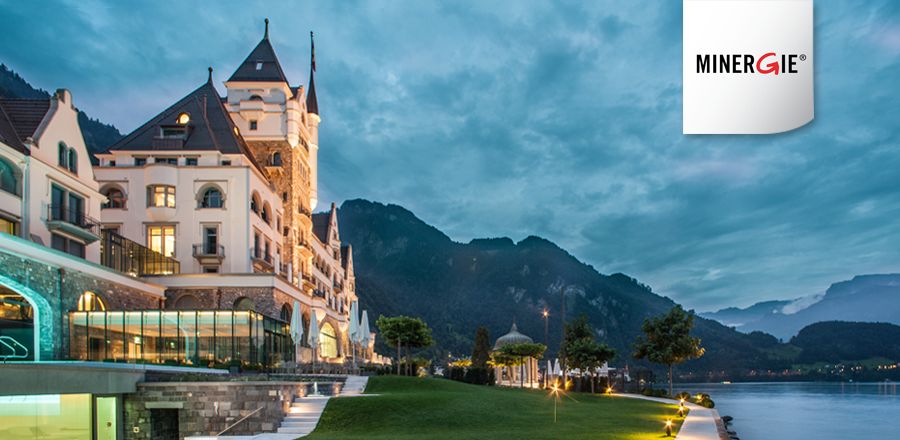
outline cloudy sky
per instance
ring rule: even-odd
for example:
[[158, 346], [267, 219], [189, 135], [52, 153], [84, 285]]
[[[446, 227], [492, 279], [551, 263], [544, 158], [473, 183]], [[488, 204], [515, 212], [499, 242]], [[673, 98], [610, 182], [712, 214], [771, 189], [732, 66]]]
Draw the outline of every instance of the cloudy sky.
[[702, 310], [819, 293], [831, 283], [862, 273], [900, 272], [900, 1], [820, 1], [816, 6], [816, 121], [790, 134], [750, 137], [688, 137], [681, 135], [681, 3], [676, 1], [492, 2], [253, 2], [99, 2], [95, 1], [39, 2], [0, 0], [0, 59], [39, 88], [71, 88], [79, 108], [128, 132], [203, 82], [211, 64], [219, 87], [261, 38], [264, 17], [271, 18], [271, 39], [292, 84], [307, 83], [309, 58], [308, 31], [316, 31], [319, 102], [321, 113], [320, 187], [326, 202], [358, 197], [400, 204], [460, 241], [489, 236], [508, 236], [518, 240], [532, 233], [553, 240], [604, 273], [625, 272], [691, 308]]

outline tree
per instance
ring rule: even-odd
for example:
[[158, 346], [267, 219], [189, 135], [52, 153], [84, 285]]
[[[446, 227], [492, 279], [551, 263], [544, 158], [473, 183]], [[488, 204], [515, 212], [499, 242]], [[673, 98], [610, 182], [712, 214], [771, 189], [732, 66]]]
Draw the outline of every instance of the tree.
[[701, 357], [705, 350], [700, 345], [702, 341], [698, 338], [690, 336], [690, 332], [693, 326], [694, 314], [686, 312], [680, 305], [672, 308], [667, 314], [645, 320], [641, 328], [645, 336], [640, 336], [636, 339], [634, 357], [638, 359], [647, 359], [652, 362], [668, 366], [669, 395], [673, 395], [673, 366], [687, 360]]
[[479, 326], [476, 332], [472, 354], [472, 366], [476, 368], [486, 368], [487, 364], [490, 359], [490, 352], [491, 348], [489, 340], [489, 333], [487, 328], [483, 326]]
[[595, 342], [594, 333], [586, 315], [582, 315], [575, 320], [565, 325], [564, 330], [564, 339], [560, 349], [560, 357], [565, 359], [566, 368], [573, 367], [585, 372], [589, 372], [591, 377], [591, 392], [594, 392], [594, 382], [595, 374], [594, 370], [610, 360], [615, 356], [615, 351], [606, 345]]
[[568, 347], [568, 361], [571, 366], [585, 372], [589, 372], [590, 376], [591, 393], [595, 393], [595, 370], [599, 368], [615, 356], [615, 350], [604, 344], [597, 343], [591, 338], [582, 338], [572, 342]]
[[375, 321], [384, 339], [389, 343], [397, 346], [397, 374], [400, 376], [402, 346], [407, 346], [407, 358], [410, 348], [420, 348], [430, 346], [433, 342], [431, 330], [424, 321], [418, 318], [412, 318], [407, 316], [387, 317], [382, 315]]
[[520, 383], [524, 389], [524, 379], [525, 373], [524, 369], [525, 359], [530, 358], [541, 359], [546, 349], [545, 344], [533, 343], [519, 343], [517, 344], [508, 344], [500, 347], [498, 351], [501, 355], [516, 360], [512, 363], [508, 362], [506, 366], [522, 366], [523, 369], [520, 375]]

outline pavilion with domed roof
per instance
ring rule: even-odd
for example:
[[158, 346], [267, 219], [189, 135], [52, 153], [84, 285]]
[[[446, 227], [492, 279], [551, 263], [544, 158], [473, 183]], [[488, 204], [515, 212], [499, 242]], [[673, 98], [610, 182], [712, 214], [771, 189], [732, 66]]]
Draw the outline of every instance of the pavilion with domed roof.
[[[494, 365], [497, 385], [516, 387], [539, 388], [540, 384], [539, 379], [538, 360], [532, 357], [526, 357], [520, 365], [512, 366], [506, 366]], [[510, 331], [497, 339], [493, 347], [494, 352], [498, 351], [504, 346], [514, 344], [533, 343], [533, 339], [526, 335], [519, 332], [514, 321]]]

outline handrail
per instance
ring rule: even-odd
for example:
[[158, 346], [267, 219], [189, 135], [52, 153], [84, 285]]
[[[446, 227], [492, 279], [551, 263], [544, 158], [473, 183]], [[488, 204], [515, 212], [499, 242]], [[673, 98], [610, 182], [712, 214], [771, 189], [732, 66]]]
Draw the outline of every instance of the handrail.
[[229, 426], [224, 430], [215, 435], [220, 436], [253, 415], [266, 407], [262, 406], [255, 410], [249, 414], [243, 417], [231, 425]]
[[[12, 355], [0, 355], [4, 362], [9, 359], [24, 359], [28, 357], [28, 348], [20, 343], [12, 337], [3, 335], [5, 336], [0, 336], [0, 343], [7, 348], [12, 351]], [[17, 355], [18, 351], [17, 346], [24, 350], [25, 353], [22, 355]], [[7, 341], [11, 341], [15, 346], [9, 344]]]

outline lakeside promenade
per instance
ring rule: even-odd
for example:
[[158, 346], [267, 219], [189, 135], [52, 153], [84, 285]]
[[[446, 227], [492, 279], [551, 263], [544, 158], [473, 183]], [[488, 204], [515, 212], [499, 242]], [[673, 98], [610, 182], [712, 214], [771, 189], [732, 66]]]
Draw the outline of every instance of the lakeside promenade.
[[[709, 409], [693, 403], [687, 402], [685, 404], [689, 411], [675, 439], [678, 440], [716, 440], [727, 439], [727, 436], [723, 437], [719, 427], [720, 419], [718, 413], [715, 409]], [[668, 404], [673, 404], [678, 402], [671, 399], [643, 396], [639, 394], [619, 394], [617, 393], [613, 396], [618, 396], [646, 400]]]

